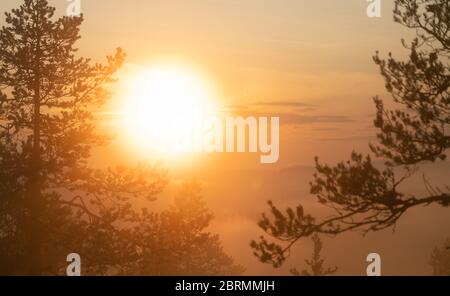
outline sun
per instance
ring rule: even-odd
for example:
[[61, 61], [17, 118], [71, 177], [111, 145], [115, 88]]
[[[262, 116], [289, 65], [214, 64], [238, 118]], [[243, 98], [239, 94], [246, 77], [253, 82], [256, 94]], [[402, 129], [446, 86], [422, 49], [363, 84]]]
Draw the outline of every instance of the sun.
[[123, 112], [124, 116], [124, 125], [130, 138], [134, 145], [148, 153], [156, 153], [163, 155], [178, 154], [189, 151], [189, 140], [195, 132], [202, 128], [203, 119], [211, 115], [214, 109], [216, 99], [212, 87], [202, 75], [195, 71], [186, 67], [178, 66], [163, 66], [153, 67], [139, 71], [131, 81], [124, 102]]

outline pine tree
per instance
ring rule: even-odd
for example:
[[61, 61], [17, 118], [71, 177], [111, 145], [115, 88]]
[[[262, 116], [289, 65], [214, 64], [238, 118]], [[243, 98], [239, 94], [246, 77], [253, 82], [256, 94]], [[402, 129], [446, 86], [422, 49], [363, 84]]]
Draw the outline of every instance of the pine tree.
[[441, 247], [435, 247], [431, 255], [430, 262], [430, 264], [433, 269], [433, 275], [440, 276], [450, 276], [450, 238], [448, 238], [445, 244]]
[[[143, 254], [165, 253], [156, 266], [151, 260], [152, 267], [170, 274], [202, 270], [203, 274], [233, 273], [236, 269], [231, 258], [224, 253], [217, 237], [201, 232], [200, 226], [180, 223], [187, 230], [187, 237], [177, 235], [178, 231], [165, 217], [170, 215], [170, 220], [189, 219], [206, 222], [211, 217], [201, 212], [158, 214], [147, 209], [167, 184], [166, 172], [158, 167], [141, 164], [133, 168], [122, 166], [104, 169], [89, 167], [93, 147], [108, 144], [110, 137], [99, 132], [95, 114], [110, 97], [108, 86], [115, 81], [113, 76], [123, 63], [125, 54], [120, 48], [102, 64], [77, 56], [76, 42], [80, 39], [79, 30], [84, 16], [54, 18], [55, 9], [45, 0], [24, 0], [21, 6], [6, 15], [6, 24], [0, 31], [0, 274], [13, 275], [33, 275], [64, 274], [67, 266], [66, 257], [69, 253], [78, 253], [82, 258], [82, 275], [133, 274], [150, 274]], [[177, 257], [178, 247], [189, 246], [191, 234], [205, 238], [199, 246], [192, 245], [181, 257]], [[164, 253], [166, 242], [153, 238], [162, 238], [168, 233], [178, 238], [176, 246]], [[173, 258], [183, 259], [190, 264], [184, 269], [171, 266]], [[198, 255], [201, 260], [188, 261]], [[155, 220], [148, 217], [160, 217]]]
[[336, 273], [337, 267], [330, 268], [332, 267], [325, 268], [324, 265], [325, 260], [322, 258], [321, 253], [323, 246], [323, 244], [318, 234], [313, 234], [312, 239], [314, 248], [312, 256], [310, 260], [305, 260], [306, 263], [310, 270], [305, 269], [300, 272], [295, 268], [291, 268], [291, 273], [296, 276], [327, 276]]
[[[109, 57], [106, 65], [96, 64], [92, 66], [89, 59], [77, 58], [75, 44], [79, 37], [79, 27], [84, 17], [65, 17], [53, 20], [55, 9], [43, 0], [26, 0], [20, 7], [6, 14], [6, 25], [0, 31], [0, 85], [1, 89], [0, 112], [0, 161], [2, 165], [1, 180], [2, 212], [2, 240], [19, 240], [26, 247], [22, 250], [10, 250], [20, 257], [24, 270], [31, 274], [38, 274], [45, 269], [43, 256], [47, 234], [45, 214], [61, 194], [56, 191], [64, 189], [75, 191], [77, 182], [86, 181], [90, 178], [90, 171], [84, 164], [90, 155], [91, 145], [102, 144], [107, 138], [95, 133], [95, 120], [91, 108], [102, 104], [109, 97], [104, 85], [112, 82], [112, 76], [121, 65], [126, 55], [119, 48], [115, 55]], [[15, 266], [20, 266], [19, 261], [15, 261]]]
[[431, 185], [430, 181], [424, 178], [424, 187], [429, 193], [424, 196], [412, 196], [401, 192], [400, 187], [404, 182], [415, 174], [423, 163], [432, 163], [446, 159], [450, 145], [450, 9], [449, 0], [395, 0], [394, 21], [416, 31], [417, 35], [409, 46], [402, 40], [403, 44], [410, 52], [408, 61], [398, 61], [390, 53], [387, 60], [381, 59], [377, 51], [374, 61], [379, 67], [388, 91], [399, 108], [389, 111], [379, 97], [374, 98], [377, 113], [374, 124], [379, 130], [378, 137], [379, 145], [369, 145], [374, 155], [385, 161], [385, 167], [381, 169], [373, 164], [372, 157], [353, 152], [350, 160], [341, 162], [334, 166], [321, 164], [316, 157], [316, 172], [311, 187], [311, 193], [317, 196], [319, 202], [331, 208], [335, 213], [331, 218], [320, 220], [305, 212], [300, 204], [295, 210], [290, 208], [284, 213], [270, 203], [273, 220], [265, 214], [259, 224], [266, 233], [277, 241], [287, 243], [283, 246], [275, 242], [269, 242], [263, 236], [260, 242], [253, 241], [251, 245], [257, 257], [263, 262], [279, 266], [283, 263], [290, 249], [299, 239], [318, 233], [334, 235], [350, 231], [360, 231], [364, 233], [382, 230], [393, 226], [410, 208], [434, 204], [444, 207], [450, 206], [450, 189], [448, 185], [440, 186]]
[[172, 204], [168, 209], [160, 212], [144, 212], [133, 234], [134, 239], [142, 243], [138, 247], [138, 260], [129, 260], [121, 269], [123, 274], [158, 275], [191, 275], [195, 276], [228, 275], [241, 275], [244, 271], [244, 267], [235, 264], [233, 259], [224, 252], [219, 236], [211, 233], [207, 230], [213, 218], [213, 214], [207, 207], [202, 195], [200, 186], [194, 182], [188, 182], [182, 185]]

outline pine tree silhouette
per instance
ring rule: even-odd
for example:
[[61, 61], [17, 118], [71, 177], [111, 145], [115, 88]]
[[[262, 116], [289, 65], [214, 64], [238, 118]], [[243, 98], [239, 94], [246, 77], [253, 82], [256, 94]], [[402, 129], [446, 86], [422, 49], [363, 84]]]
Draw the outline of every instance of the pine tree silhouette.
[[[394, 20], [406, 27], [415, 30], [417, 35], [409, 46], [403, 41], [404, 45], [410, 52], [408, 61], [398, 61], [390, 53], [387, 60], [380, 59], [378, 52], [374, 57], [374, 62], [378, 65], [385, 80], [387, 90], [399, 108], [394, 110], [387, 110], [380, 98], [374, 97], [377, 113], [374, 123], [379, 130], [378, 136], [379, 144], [370, 146], [374, 155], [385, 160], [385, 168], [379, 169], [374, 165], [370, 156], [366, 156], [353, 152], [349, 161], [342, 162], [335, 166], [321, 164], [316, 157], [316, 172], [311, 187], [311, 193], [317, 196], [319, 202], [333, 209], [336, 213], [333, 217], [320, 221], [311, 215], [304, 213], [302, 206], [282, 212], [269, 202], [272, 218], [264, 214], [259, 226], [276, 242], [270, 242], [263, 236], [259, 242], [254, 241], [250, 244], [260, 261], [279, 266], [284, 262], [291, 247], [300, 239], [316, 233], [335, 235], [345, 232], [355, 230], [364, 232], [377, 231], [391, 227], [411, 208], [433, 204], [448, 207], [450, 203], [450, 188], [434, 186], [424, 177], [424, 186], [428, 192], [428, 196], [411, 196], [400, 192], [399, 187], [407, 179], [417, 172], [423, 163], [432, 163], [446, 158], [446, 153], [450, 146], [450, 98], [449, 94], [450, 80], [450, 4], [448, 0], [395, 0]], [[286, 243], [281, 245], [275, 241]]]
[[[119, 47], [113, 56], [107, 56], [106, 64], [94, 63], [89, 59], [77, 57], [76, 42], [80, 39], [79, 32], [84, 16], [54, 18], [55, 9], [45, 0], [24, 0], [20, 7], [6, 14], [6, 24], [0, 30], [0, 274], [13, 275], [31, 275], [64, 274], [66, 267], [66, 256], [70, 253], [79, 253], [82, 259], [82, 274], [143, 274], [147, 271], [142, 264], [150, 254], [159, 252], [167, 247], [163, 234], [177, 231], [171, 221], [178, 221], [172, 212], [159, 215], [148, 211], [149, 205], [163, 189], [167, 182], [165, 171], [157, 167], [141, 164], [133, 168], [122, 166], [98, 170], [89, 166], [92, 148], [107, 144], [110, 136], [98, 133], [96, 112], [110, 97], [108, 86], [114, 82], [114, 75], [124, 62], [125, 54]], [[171, 257], [190, 264], [183, 269], [171, 267], [169, 252], [156, 266], [152, 260], [148, 262], [165, 273], [192, 272], [202, 270], [203, 274], [242, 272], [221, 249], [219, 239], [206, 233], [198, 225], [182, 224], [186, 232], [186, 237], [175, 236], [180, 248], [198, 235], [203, 239], [196, 248], [185, 250], [182, 258], [173, 253]], [[206, 219], [203, 213], [192, 212], [183, 216], [196, 221]], [[203, 252], [198, 261], [188, 261], [199, 252]], [[137, 208], [135, 200], [146, 203], [142, 208]], [[160, 242], [152, 239], [150, 244], [149, 238], [161, 238]], [[151, 228], [154, 221], [160, 228]], [[170, 252], [178, 252], [175, 247]]]

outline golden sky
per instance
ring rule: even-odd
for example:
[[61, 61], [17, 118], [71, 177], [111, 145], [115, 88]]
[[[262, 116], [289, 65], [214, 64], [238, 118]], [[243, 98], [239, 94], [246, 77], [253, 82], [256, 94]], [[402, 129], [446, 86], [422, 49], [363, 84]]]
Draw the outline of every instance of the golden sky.
[[[258, 106], [254, 112], [281, 116], [282, 129], [280, 161], [276, 165], [311, 164], [315, 155], [321, 155], [323, 159], [333, 161], [346, 157], [352, 149], [366, 150], [368, 141], [374, 132], [371, 128], [373, 109], [371, 96], [384, 94], [383, 82], [371, 58], [377, 49], [386, 54], [390, 51], [401, 53], [400, 38], [405, 36], [405, 30], [392, 22], [392, 1], [383, 1], [382, 19], [371, 19], [366, 16], [367, 1], [361, 0], [334, 1], [290, 0], [277, 1], [273, 0], [195, 0], [153, 1], [135, 0], [131, 2], [119, 0], [81, 0], [82, 13], [86, 16], [82, 29], [82, 38], [79, 44], [81, 54], [100, 60], [119, 45], [128, 53], [127, 64], [120, 72], [114, 102], [124, 100], [122, 89], [127, 87], [126, 79], [134, 75], [137, 67], [145, 67], [160, 60], [176, 63], [186, 63], [207, 74], [208, 78], [220, 92], [221, 104], [239, 110], [245, 107], [248, 115]], [[68, 2], [61, 0], [52, 0], [51, 4], [56, 6], [59, 14], [65, 12]], [[16, 5], [18, 1], [2, 0], [1, 10], [8, 10]], [[105, 110], [113, 112], [120, 103]], [[253, 166], [253, 160], [247, 160], [248, 166]], [[333, 145], [333, 152], [326, 148]]]
[[[371, 59], [377, 49], [384, 57], [391, 51], [397, 56], [405, 56], [399, 39], [411, 37], [411, 33], [392, 21], [392, 0], [383, 1], [382, 17], [376, 20], [366, 16], [367, 1], [363, 0], [236, 0], [81, 0], [85, 21], [81, 30], [80, 54], [101, 61], [117, 47], [122, 47], [128, 55], [126, 64], [120, 71], [114, 97], [103, 112], [115, 114], [126, 96], [130, 78], [135, 76], [138, 71], [160, 61], [189, 66], [197, 70], [207, 77], [208, 84], [218, 90], [221, 105], [234, 110], [239, 114], [265, 114], [281, 117], [280, 162], [270, 166], [262, 166], [253, 155], [208, 155], [199, 160], [193, 157], [186, 170], [205, 184], [205, 196], [210, 196], [209, 204], [217, 213], [216, 227], [224, 238], [225, 248], [249, 269], [249, 273], [273, 272], [270, 266], [256, 264], [248, 246], [249, 239], [255, 238], [256, 221], [260, 213], [266, 210], [265, 200], [272, 199], [283, 205], [295, 205], [299, 199], [308, 197], [308, 182], [311, 178], [314, 155], [318, 155], [325, 163], [348, 159], [352, 150], [368, 152], [368, 141], [374, 140], [375, 131], [372, 127], [374, 108], [371, 98], [376, 95], [387, 98], [382, 77]], [[348, 262], [346, 251], [351, 250], [356, 258], [379, 248], [389, 261], [385, 273], [426, 273], [428, 253], [448, 229], [437, 229], [427, 217], [437, 215], [429, 210], [421, 215], [411, 214], [400, 225], [400, 234], [394, 236], [389, 233], [376, 234], [365, 240], [350, 234], [333, 241], [335, 248], [328, 249], [332, 263], [339, 265], [343, 273], [358, 273], [366, 266], [364, 261]], [[120, 159], [140, 160], [141, 156], [123, 149], [123, 143], [116, 143], [97, 154], [97, 163]], [[17, 0], [1, 0], [0, 12], [7, 11], [17, 6]], [[66, 0], [50, 0], [51, 4], [56, 6], [58, 14], [62, 14], [68, 5]], [[300, 258], [308, 256], [311, 247], [298, 246]], [[450, 225], [447, 218], [440, 212], [441, 225]], [[175, 172], [172, 177], [185, 178], [184, 172]], [[228, 174], [214, 174], [218, 168], [227, 170]], [[421, 255], [419, 262], [412, 262], [410, 258]], [[247, 248], [249, 254], [242, 254], [242, 248]], [[391, 243], [390, 247], [386, 246], [387, 237]]]

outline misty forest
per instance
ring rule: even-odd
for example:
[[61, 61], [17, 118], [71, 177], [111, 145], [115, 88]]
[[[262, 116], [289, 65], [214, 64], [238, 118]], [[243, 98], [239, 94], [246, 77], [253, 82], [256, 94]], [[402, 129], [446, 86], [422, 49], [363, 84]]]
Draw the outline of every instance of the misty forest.
[[[114, 139], [114, 134], [99, 128], [99, 110], [113, 97], [120, 73], [127, 61], [127, 44], [121, 44], [100, 62], [81, 56], [78, 46], [85, 16], [56, 16], [57, 10], [46, 0], [21, 0], [13, 10], [4, 13], [0, 30], [0, 275], [66, 275], [68, 253], [78, 253], [82, 257], [82, 275], [245, 275], [248, 266], [235, 259], [224, 246], [220, 232], [213, 228], [216, 214], [208, 205], [213, 196], [206, 196], [201, 182], [194, 173], [178, 185], [175, 192], [163, 194], [172, 181], [170, 170], [162, 164], [143, 161], [137, 164], [97, 165], [92, 161], [95, 150], [109, 145]], [[353, 231], [367, 237], [379, 232], [390, 232], [414, 208], [434, 207], [445, 208], [450, 215], [450, 183], [442, 184], [421, 174], [422, 165], [433, 166], [446, 161], [450, 143], [450, 2], [446, 0], [396, 0], [392, 20], [415, 36], [411, 39], [397, 35], [407, 55], [406, 59], [398, 58], [386, 48], [374, 49], [373, 64], [379, 71], [390, 98], [367, 93], [367, 100], [373, 95], [373, 107], [376, 117], [372, 118], [377, 140], [369, 143], [370, 154], [352, 152], [350, 158], [336, 164], [324, 164], [317, 155], [309, 189], [316, 205], [328, 209], [324, 215], [311, 213], [302, 205], [305, 197], [298, 196], [298, 202], [285, 210], [274, 201], [268, 201], [268, 209], [259, 220], [252, 221], [254, 231], [241, 252], [250, 254], [254, 262], [294, 276], [316, 276], [340, 274], [340, 267], [326, 257], [333, 239]], [[450, 275], [450, 233], [449, 238], [423, 254], [435, 275]], [[403, 185], [415, 177], [428, 194], [411, 194]], [[308, 257], [298, 256], [296, 251], [299, 246], [307, 247]], [[246, 196], [229, 196], [238, 202]], [[154, 205], [165, 198], [164, 207]], [[263, 208], [267, 200], [261, 199]]]

